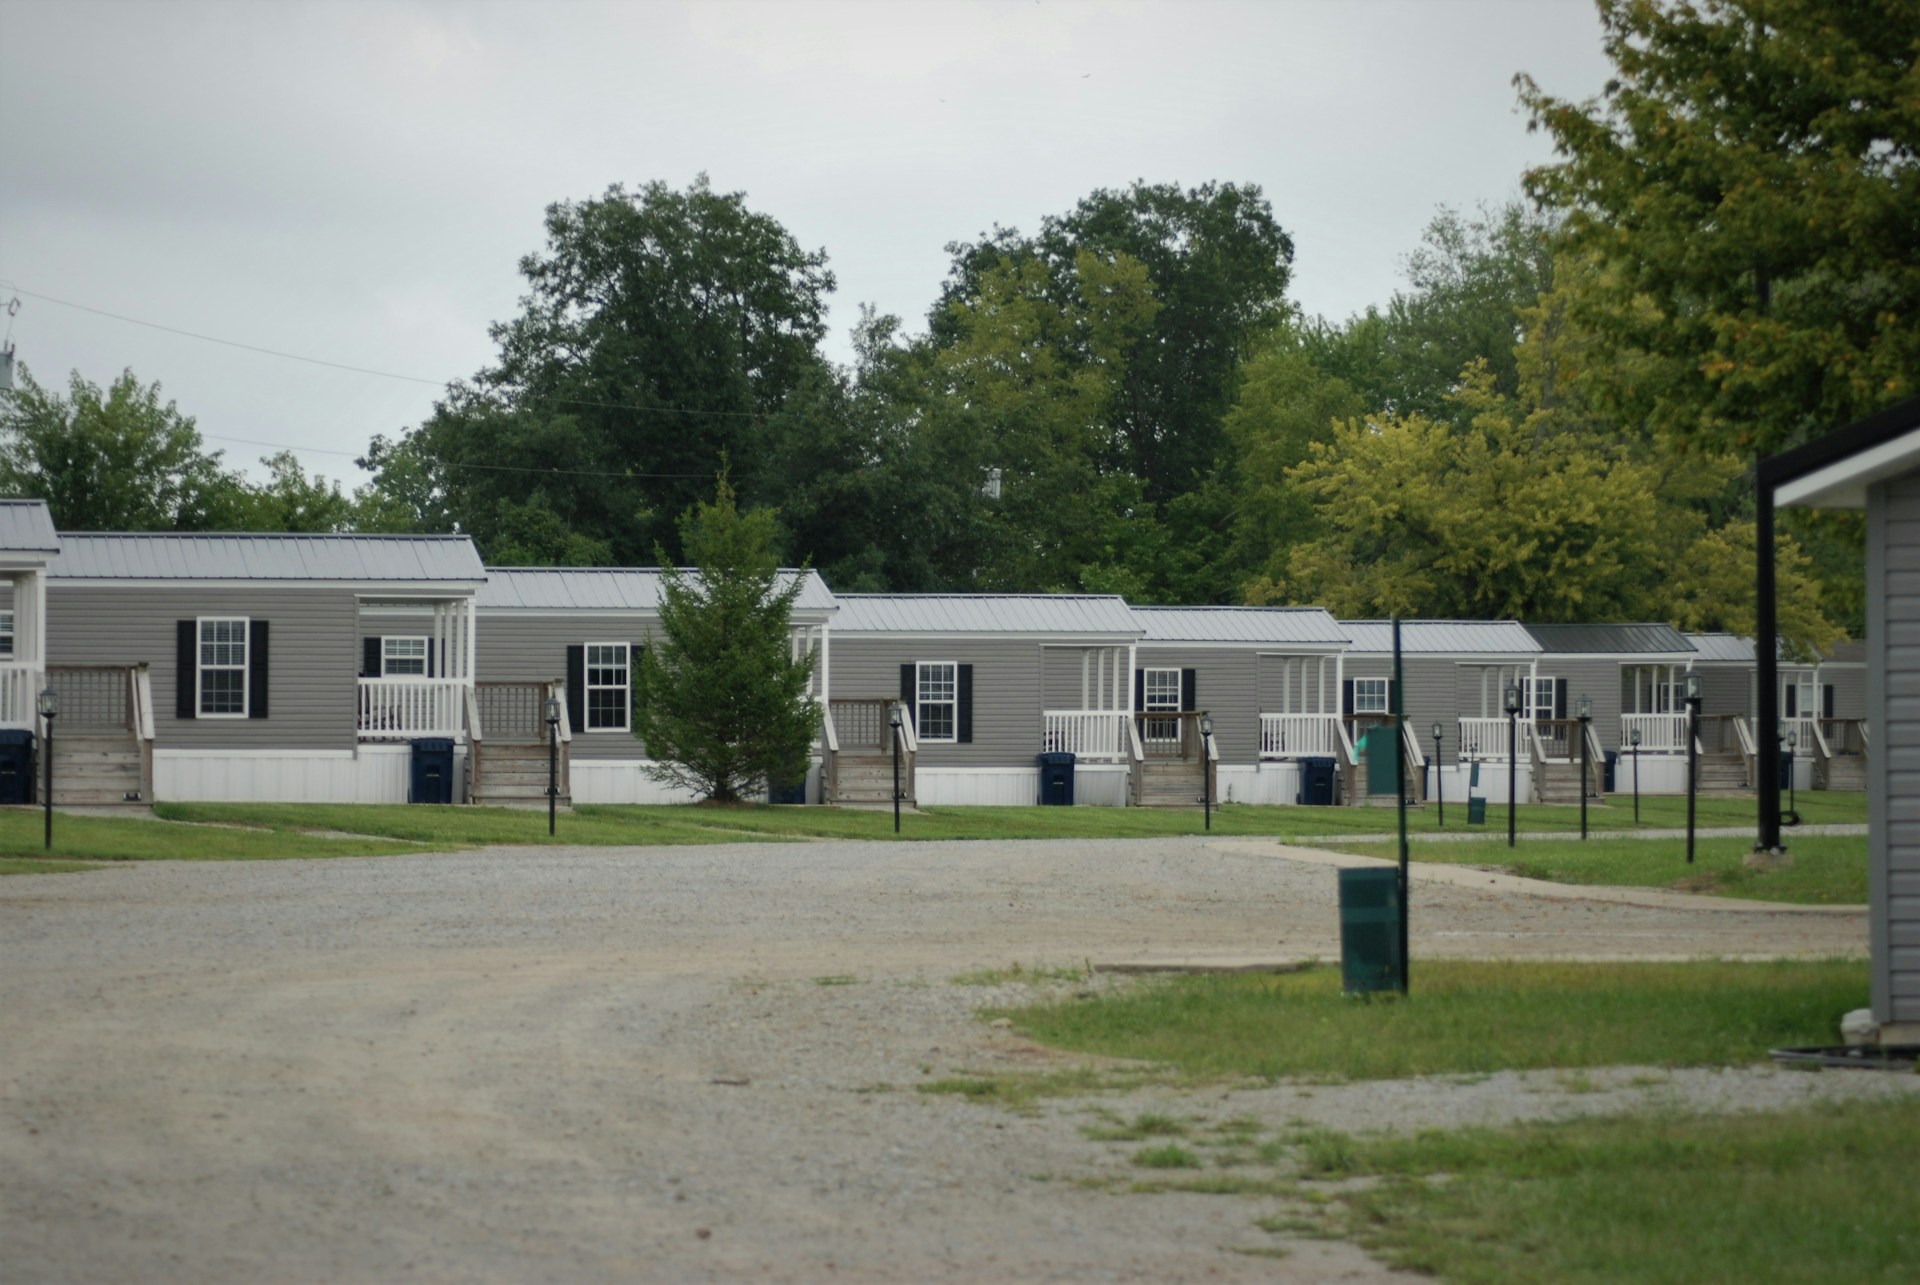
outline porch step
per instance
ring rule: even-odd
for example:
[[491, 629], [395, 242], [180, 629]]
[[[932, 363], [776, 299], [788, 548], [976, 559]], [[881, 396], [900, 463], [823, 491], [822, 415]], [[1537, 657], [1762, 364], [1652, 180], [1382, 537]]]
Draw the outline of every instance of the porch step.
[[[850, 753], [843, 751], [836, 756], [831, 804], [892, 804], [894, 784], [892, 753], [888, 752]], [[915, 796], [913, 774], [908, 757], [903, 755], [900, 762], [900, 787], [903, 804], [913, 804]]]
[[[468, 796], [475, 805], [513, 806], [546, 805], [549, 776], [549, 744], [544, 741], [482, 742], [476, 759]], [[567, 747], [562, 745], [558, 765], [559, 803], [564, 806], [571, 804], [569, 775], [570, 759]]]
[[1199, 762], [1182, 760], [1164, 761], [1149, 760], [1136, 768], [1134, 799], [1135, 806], [1152, 807], [1195, 807], [1202, 805], [1204, 788]]
[[58, 805], [112, 805], [126, 803], [150, 803], [142, 794], [142, 756], [139, 744], [129, 732], [87, 732], [54, 736], [54, 802]]
[[1580, 803], [1582, 791], [1582, 767], [1577, 763], [1567, 764], [1537, 761], [1534, 767], [1534, 792], [1536, 801], [1543, 804], [1576, 805]]
[[1827, 760], [1823, 788], [1829, 790], [1863, 790], [1867, 788], [1867, 764], [1865, 755], [1833, 755]]
[[1737, 754], [1702, 754], [1697, 761], [1697, 786], [1701, 792], [1736, 792], [1752, 789], [1745, 757]]

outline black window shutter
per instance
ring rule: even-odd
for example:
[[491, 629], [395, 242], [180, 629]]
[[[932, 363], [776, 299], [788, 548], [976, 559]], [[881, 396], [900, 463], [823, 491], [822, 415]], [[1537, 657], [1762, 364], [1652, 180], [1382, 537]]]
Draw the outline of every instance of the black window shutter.
[[1836, 717], [1835, 686], [1827, 683], [1823, 688], [1822, 698], [1823, 718], [1832, 719]]
[[1145, 710], [1144, 693], [1144, 669], [1136, 668], [1134, 678], [1134, 710], [1137, 712]]
[[972, 743], [973, 705], [973, 664], [959, 664], [957, 668], [956, 699], [957, 710], [956, 721], [956, 739], [958, 743]]
[[1797, 705], [1797, 684], [1789, 684], [1785, 690], [1785, 717], [1793, 718], [1798, 716]]
[[1567, 713], [1568, 680], [1564, 678], [1554, 679], [1554, 699], [1553, 717], [1557, 720], [1566, 720]]
[[374, 678], [383, 676], [383, 660], [382, 639], [378, 636], [368, 636], [363, 639], [363, 649], [361, 677]]
[[1341, 684], [1341, 698], [1343, 715], [1351, 716], [1354, 712], [1354, 680], [1344, 679]]
[[1192, 712], [1198, 710], [1197, 695], [1197, 670], [1185, 667], [1181, 672], [1181, 711]]
[[915, 717], [917, 698], [917, 665], [910, 662], [901, 664], [900, 669], [900, 700], [905, 705], [909, 717]]
[[269, 718], [269, 622], [262, 620], [252, 620], [249, 624], [248, 655], [248, 718], [253, 719]]
[[196, 620], [177, 621], [176, 718], [193, 719], [197, 717], [197, 672], [198, 628]]
[[641, 642], [633, 642], [629, 644], [628, 668], [628, 679], [630, 698], [630, 729], [635, 726], [640, 703], [640, 661], [646, 645]]
[[437, 675], [437, 665], [439, 656], [440, 644], [437, 639], [428, 639], [427, 654], [425, 660], [425, 668], [426, 676], [432, 677]]
[[566, 708], [571, 727], [576, 731], [583, 731], [587, 725], [584, 706], [586, 677], [584, 645], [569, 645], [566, 649]]

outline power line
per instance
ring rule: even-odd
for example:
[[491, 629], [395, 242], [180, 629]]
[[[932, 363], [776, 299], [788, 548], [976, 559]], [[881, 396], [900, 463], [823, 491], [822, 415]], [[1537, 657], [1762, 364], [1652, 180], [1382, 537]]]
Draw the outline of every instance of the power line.
[[[643, 480], [709, 478], [713, 474], [688, 472], [668, 473], [639, 473], [627, 471], [602, 471], [485, 464], [475, 462], [436, 460], [434, 466], [444, 468], [461, 468], [486, 471], [523, 473], [548, 476], [552, 475]], [[358, 460], [364, 453], [328, 448], [313, 448], [212, 433], [201, 433], [202, 438], [303, 453], [320, 453], [341, 456]]]
[[[31, 291], [9, 283], [8, 288], [20, 295], [98, 316], [166, 333], [255, 353], [347, 372], [442, 388], [450, 388], [454, 381], [432, 379], [353, 365], [255, 345], [148, 321]], [[762, 417], [761, 412], [716, 410], [623, 403], [550, 395], [539, 399], [554, 404], [692, 417], [758, 419]]]

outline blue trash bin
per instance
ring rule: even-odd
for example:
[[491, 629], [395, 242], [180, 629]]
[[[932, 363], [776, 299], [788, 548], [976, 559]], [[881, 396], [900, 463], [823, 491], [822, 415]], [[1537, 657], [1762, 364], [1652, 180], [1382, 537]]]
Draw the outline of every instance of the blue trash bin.
[[1040, 780], [1040, 804], [1044, 806], [1072, 806], [1074, 802], [1074, 786], [1076, 755], [1070, 752], [1051, 751], [1038, 754], [1038, 761]]
[[803, 805], [807, 803], [807, 783], [804, 774], [800, 780], [790, 785], [769, 785], [769, 804], [790, 805]]
[[1604, 791], [1610, 794], [1616, 792], [1617, 771], [1620, 752], [1616, 750], [1607, 750], [1605, 754], [1604, 781]]
[[1332, 806], [1335, 801], [1336, 760], [1330, 757], [1309, 757], [1300, 761], [1300, 789], [1295, 801], [1300, 805], [1321, 806]]
[[0, 730], [0, 804], [28, 804], [34, 802], [35, 734], [29, 729]]
[[409, 802], [417, 804], [451, 804], [454, 800], [454, 740], [446, 738], [419, 738], [411, 741], [411, 769]]

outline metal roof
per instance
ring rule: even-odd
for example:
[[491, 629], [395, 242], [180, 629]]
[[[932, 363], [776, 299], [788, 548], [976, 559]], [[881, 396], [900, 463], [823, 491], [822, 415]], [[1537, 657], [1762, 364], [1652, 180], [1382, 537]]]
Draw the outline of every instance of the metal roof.
[[1757, 658], [1753, 641], [1745, 637], [1728, 633], [1689, 634], [1684, 636], [1697, 654], [1700, 663], [1738, 663], [1753, 664]]
[[64, 533], [60, 538], [60, 550], [49, 566], [50, 577], [67, 580], [231, 580], [402, 583], [480, 583], [486, 574], [470, 538], [460, 535], [230, 534]]
[[843, 594], [836, 598], [841, 610], [833, 626], [836, 633], [989, 634], [1032, 634], [1070, 636], [1106, 635], [1126, 640], [1138, 639], [1142, 630], [1132, 608], [1119, 596], [1052, 594], [950, 594]]
[[[1402, 620], [1402, 652], [1429, 654], [1481, 654], [1531, 657], [1543, 650], [1522, 624], [1512, 621], [1468, 621]], [[1391, 622], [1380, 620], [1341, 620], [1338, 625], [1351, 636], [1350, 652], [1388, 655], [1392, 652]]]
[[0, 552], [34, 552], [53, 553], [59, 550], [60, 544], [48, 506], [43, 500], [8, 498], [0, 500]]
[[1570, 624], [1542, 624], [1525, 626], [1539, 643], [1544, 652], [1558, 654], [1596, 655], [1617, 654], [1691, 654], [1694, 650], [1683, 635], [1670, 625], [1662, 623], [1636, 623], [1614, 624], [1574, 623]]
[[1261, 607], [1217, 606], [1209, 607], [1133, 607], [1134, 616], [1144, 631], [1144, 642], [1219, 642], [1261, 644], [1318, 644], [1338, 648], [1347, 642], [1349, 636], [1326, 610], [1316, 607]]
[[[658, 611], [660, 599], [660, 568], [487, 568], [487, 583], [476, 595], [477, 610], [583, 611]], [[836, 599], [815, 571], [780, 570], [780, 587], [789, 586], [795, 576], [803, 577], [801, 590], [794, 609], [813, 612], [833, 611]]]

